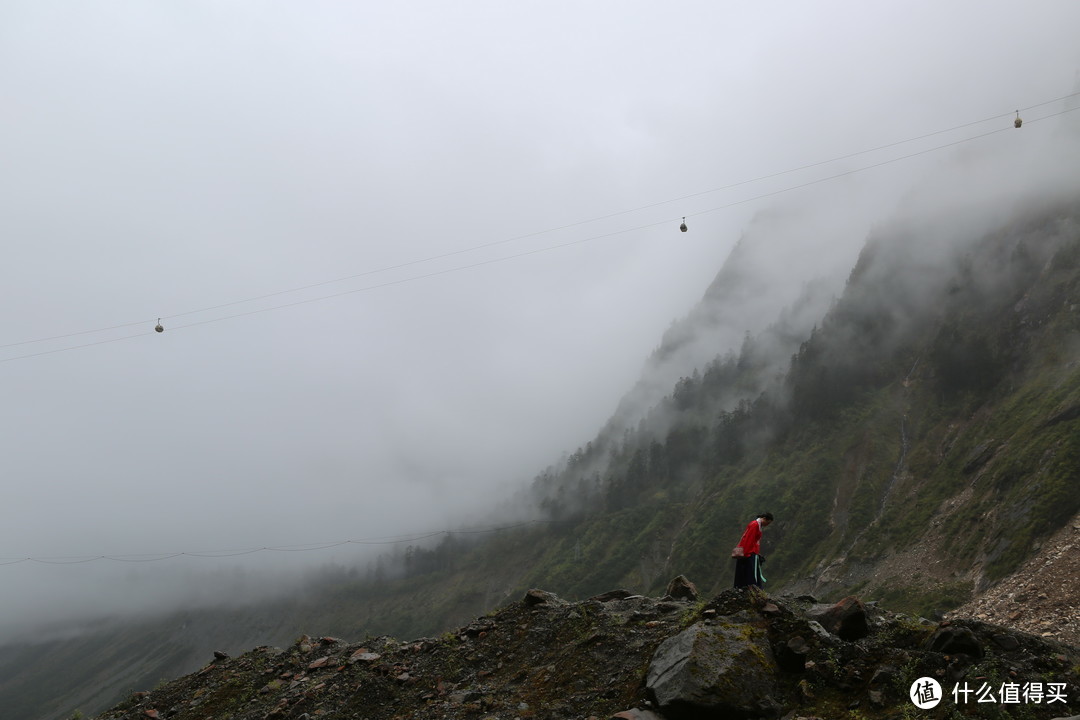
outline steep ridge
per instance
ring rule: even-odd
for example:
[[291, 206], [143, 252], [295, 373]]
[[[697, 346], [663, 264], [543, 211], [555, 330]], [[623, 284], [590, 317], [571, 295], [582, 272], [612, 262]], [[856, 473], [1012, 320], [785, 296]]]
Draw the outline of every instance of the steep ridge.
[[[866, 247], [841, 299], [791, 358], [789, 371], [752, 400], [725, 407], [728, 390], [772, 365], [754, 342], [679, 383], [659, 413], [667, 413], [667, 434], [656, 437], [646, 422], [616, 445], [594, 445], [571, 457], [566, 469], [538, 478], [538, 488], [553, 516], [580, 520], [582, 527], [549, 555], [531, 578], [537, 585], [567, 575], [569, 593], [589, 592], [596, 580], [653, 589], [675, 570], [706, 578], [723, 550], [710, 545], [767, 505], [778, 516], [769, 551], [770, 578], [792, 588], [828, 594], [867, 590], [914, 609], [948, 609], [1017, 569], [1033, 545], [1060, 528], [1080, 507], [1075, 406], [1080, 406], [1078, 280], [1079, 224], [1076, 203], [1061, 203], [1025, 213], [989, 230], [960, 231], [975, 220], [924, 224], [877, 236]], [[572, 553], [593, 571], [577, 574], [567, 559]], [[594, 469], [598, 454], [607, 462], [602, 472]]]

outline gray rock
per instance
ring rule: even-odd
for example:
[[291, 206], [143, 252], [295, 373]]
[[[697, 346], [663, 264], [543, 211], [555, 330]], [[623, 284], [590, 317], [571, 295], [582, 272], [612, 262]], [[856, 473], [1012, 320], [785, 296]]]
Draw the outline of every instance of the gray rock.
[[980, 642], [973, 631], [968, 628], [960, 626], [945, 626], [936, 631], [927, 642], [927, 649], [949, 655], [964, 654], [976, 659], [981, 659], [984, 655], [984, 651]]
[[618, 600], [622, 600], [635, 596], [629, 590], [623, 589], [615, 589], [589, 598], [590, 600], [602, 603], [606, 603]]
[[647, 692], [665, 716], [677, 720], [714, 712], [719, 717], [776, 717], [779, 708], [773, 698], [776, 692], [775, 674], [778, 670], [765, 631], [755, 626], [726, 624], [710, 625], [699, 623], [660, 644], [651, 661], [646, 678]]
[[1002, 633], [1003, 634], [996, 634], [992, 636], [994, 642], [1001, 648], [1007, 651], [1015, 651], [1020, 647], [1020, 643], [1017, 638], [1011, 635]]
[[831, 640], [832, 638], [831, 634], [820, 623], [815, 620], [809, 620], [807, 624], [810, 629], [822, 640]]

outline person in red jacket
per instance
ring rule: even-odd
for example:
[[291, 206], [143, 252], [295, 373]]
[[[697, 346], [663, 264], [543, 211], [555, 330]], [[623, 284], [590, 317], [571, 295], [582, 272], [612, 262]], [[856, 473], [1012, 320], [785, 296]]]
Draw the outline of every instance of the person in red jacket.
[[761, 572], [760, 542], [763, 528], [767, 527], [773, 520], [773, 515], [767, 512], [759, 515], [748, 524], [741, 539], [731, 554], [736, 559], [734, 587], [738, 588], [743, 587], [754, 586], [761, 588], [764, 581]]

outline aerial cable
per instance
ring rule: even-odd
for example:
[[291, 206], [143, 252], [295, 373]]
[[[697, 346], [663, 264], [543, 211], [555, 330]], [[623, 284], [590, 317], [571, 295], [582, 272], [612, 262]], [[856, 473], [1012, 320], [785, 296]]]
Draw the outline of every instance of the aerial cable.
[[[713, 188], [676, 197], [555, 228], [538, 232], [531, 235], [521, 236], [523, 238], [585, 224], [697, 197], [727, 190], [753, 183], [848, 159], [921, 140], [972, 126], [1010, 117], [1012, 113], [1004, 113], [940, 130], [827, 159]], [[1078, 92], [1021, 109], [1028, 110], [1080, 96]]]
[[844, 171], [838, 173], [774, 191], [694, 213], [690, 217], [707, 214], [749, 202], [807, 187], [879, 167], [903, 160], [908, 159], [1003, 132], [1007, 128], [999, 128], [982, 134], [948, 143], [869, 165]]
[[[419, 275], [341, 292], [209, 319], [176, 326], [173, 329], [182, 329], [224, 321], [368, 291], [497, 263], [581, 244], [595, 240], [669, 224], [671, 218], [660, 221], [622, 229], [506, 256], [454, 267]], [[979, 135], [961, 139], [862, 167], [852, 169], [814, 180], [746, 198], [685, 216], [692, 217], [703, 215], [854, 174], [993, 135], [1003, 131], [1008, 128], [999, 128]], [[35, 357], [141, 337], [145, 332], [131, 335], [2, 359], [0, 363]], [[1080, 106], [1050, 114], [1027, 122], [1032, 123], [1079, 110]]]
[[[1004, 113], [914, 137], [772, 173], [740, 181], [723, 186], [676, 197], [636, 207], [544, 229], [445, 253], [370, 270], [347, 276], [202, 308], [169, 316], [173, 318], [200, 313], [314, 288], [451, 257], [581, 226], [700, 196], [732, 189], [740, 186], [863, 155], [1007, 117], [1011, 114]], [[1025, 110], [1079, 96], [1078, 92], [1032, 106]]]
[[[909, 143], [972, 126], [1008, 117], [1011, 113], [1003, 113], [910, 138], [777, 172], [740, 181], [723, 186], [693, 193], [540, 230], [449, 252], [370, 270], [347, 276], [202, 308], [168, 316], [172, 318], [185, 316], [305, 290], [442, 259], [585, 225], [656, 207], [761, 181]], [[1025, 110], [1079, 96], [1079, 92], [1029, 107]]]
[[91, 330], [81, 331], [59, 335], [39, 338], [0, 345], [0, 349], [44, 342], [110, 331], [130, 327], [138, 326], [147, 324], [145, 320], [139, 320]]
[[[182, 329], [224, 321], [368, 291], [497, 263], [581, 244], [595, 240], [668, 224], [672, 219], [666, 219], [661, 221], [645, 224], [506, 256], [440, 270], [365, 287], [244, 312], [175, 326], [174, 329]], [[993, 135], [1003, 131], [1008, 128], [1000, 128], [982, 134], [961, 139], [862, 167], [852, 169], [796, 185], [757, 195], [688, 215], [686, 217], [700, 216], [839, 178]], [[58, 353], [92, 346], [142, 337], [144, 332], [131, 335], [2, 359], [0, 363]], [[1072, 112], [1080, 109], [1076, 107], [1027, 121], [1031, 123]]]
[[[180, 330], [239, 318], [332, 299], [362, 292], [374, 290], [506, 261], [581, 244], [599, 239], [667, 224], [668, 219], [632, 228], [624, 229], [590, 237], [506, 256], [454, 267], [419, 275], [341, 292], [243, 312], [220, 317], [173, 326], [172, 330]], [[71, 346], [47, 350], [0, 359], [0, 364], [25, 359], [60, 353], [88, 347], [133, 339], [145, 336], [145, 331], [134, 334]]]
[[[144, 332], [137, 333], [120, 337], [90, 342], [72, 346], [42, 351], [0, 359], [0, 363], [4, 363], [12, 361], [37, 357], [100, 345], [123, 341], [145, 336]], [[78, 334], [88, 334], [95, 331], [86, 331]], [[131, 325], [140, 325], [144, 323], [132, 323]]]
[[[688, 217], [700, 216], [739, 205], [811, 186], [850, 175], [933, 152], [969, 142], [1007, 131], [1009, 128], [999, 128], [981, 134], [961, 139], [880, 162], [841, 172], [793, 186], [762, 194], [688, 215]], [[1029, 124], [1079, 110], [1079, 106], [1024, 122]]]
[[[1005, 113], [859, 151], [740, 181], [711, 189], [688, 194], [616, 212], [449, 252], [383, 267], [333, 279], [183, 312], [168, 316], [172, 318], [201, 313], [315, 288], [434, 261], [575, 227], [709, 194], [727, 190], [744, 185], [871, 153], [1006, 117], [1011, 113]], [[102, 332], [145, 324], [147, 321], [135, 321], [92, 330], [82, 331], [0, 345], [0, 349]], [[1021, 109], [1028, 110], [1080, 96], [1077, 92]], [[159, 317], [155, 331], [161, 324]]]
[[[475, 246], [321, 282], [167, 316], [174, 318], [205, 312], [331, 284], [463, 254], [643, 210], [748, 184], [874, 152], [1009, 116], [1013, 113], [1005, 113], [907, 139], [719, 187], [564, 225]], [[667, 224], [671, 219], [637, 226], [511, 255], [332, 294], [176, 326], [176, 330], [334, 298], [527, 256], [612, 236]], [[988, 132], [799, 184], [688, 215], [682, 218], [698, 216], [788, 192], [986, 137], [1002, 130], [996, 129]], [[146, 324], [146, 320], [102, 328], [0, 345], [5, 348], [91, 334]], [[145, 333], [136, 334], [2, 359], [0, 363], [51, 354], [140, 337]], [[1024, 108], [1028, 110], [1079, 96], [1079, 92]], [[1078, 107], [1064, 110], [1026, 122], [1031, 123], [1075, 111]], [[155, 330], [160, 333], [164, 330], [159, 317]]]
[[498, 258], [490, 259], [381, 283], [331, 294], [248, 311], [222, 317], [208, 319], [175, 326], [174, 329], [184, 329], [297, 306], [380, 289], [415, 281], [498, 263], [582, 244], [596, 240], [668, 224], [668, 219], [630, 228], [623, 229], [522, 252]]

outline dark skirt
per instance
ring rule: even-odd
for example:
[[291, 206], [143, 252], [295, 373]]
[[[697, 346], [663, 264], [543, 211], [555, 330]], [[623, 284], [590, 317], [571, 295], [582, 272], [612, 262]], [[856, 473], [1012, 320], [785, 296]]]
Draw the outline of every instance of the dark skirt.
[[755, 554], [749, 556], [736, 558], [734, 588], [752, 586], [763, 587], [763, 581], [760, 568], [760, 556]]

